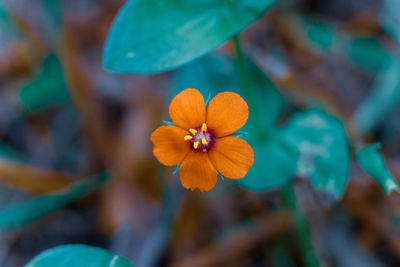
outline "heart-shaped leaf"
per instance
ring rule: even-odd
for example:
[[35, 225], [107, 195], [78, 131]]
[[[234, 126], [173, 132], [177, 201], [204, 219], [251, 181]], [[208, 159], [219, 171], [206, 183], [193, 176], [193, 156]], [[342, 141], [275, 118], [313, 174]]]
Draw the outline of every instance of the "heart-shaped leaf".
[[350, 162], [349, 144], [343, 124], [339, 119], [320, 110], [316, 109], [310, 109], [296, 114], [291, 118], [282, 130], [282, 139], [287, 141], [287, 143], [298, 150], [300, 156], [297, 163], [297, 174], [302, 177], [308, 178], [314, 187], [321, 195], [324, 202], [330, 202], [340, 198], [348, 181]]

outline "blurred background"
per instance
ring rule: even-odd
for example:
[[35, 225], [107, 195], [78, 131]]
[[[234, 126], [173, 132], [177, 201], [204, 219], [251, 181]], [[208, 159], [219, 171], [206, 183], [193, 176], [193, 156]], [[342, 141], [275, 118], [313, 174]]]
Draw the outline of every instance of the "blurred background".
[[[105, 71], [102, 66], [103, 48], [111, 23], [125, 0], [1, 0], [0, 6], [0, 201], [0, 267], [22, 266], [42, 251], [61, 244], [80, 243], [101, 247], [133, 260], [136, 266], [300, 266], [316, 266], [307, 257], [316, 258], [321, 266], [400, 266], [400, 199], [397, 191], [389, 195], [352, 160], [349, 164], [350, 174], [344, 194], [336, 199], [315, 191], [308, 180], [296, 176], [293, 190], [282, 195], [278, 188], [257, 193], [227, 179], [221, 180], [211, 192], [202, 194], [183, 189], [173, 168], [165, 168], [157, 163], [152, 153], [151, 132], [169, 119], [166, 111], [171, 98], [187, 87], [198, 87], [208, 97], [208, 86], [226, 90], [235, 83], [232, 67], [235, 56], [232, 42], [228, 41], [217, 50], [174, 71], [153, 75], [124, 75]], [[357, 1], [335, 0], [281, 0], [241, 34], [242, 48], [260, 75], [267, 75], [276, 88], [266, 103], [265, 114], [277, 113], [278, 125], [284, 125], [291, 115], [306, 108], [321, 108], [341, 119], [349, 140], [349, 150], [366, 142], [380, 141], [388, 167], [396, 178], [400, 173], [399, 140], [400, 56], [396, 37], [400, 42], [400, 4], [395, 0], [369, 0]], [[42, 195], [61, 191], [86, 177], [100, 173], [105, 170], [110, 170], [111, 181], [99, 189], [77, 194], [82, 197], [62, 198], [60, 209], [37, 203], [28, 207], [15, 205]], [[22, 209], [33, 213], [29, 223], [12, 222], [3, 228], [1, 221]], [[336, 165], [346, 164], [338, 157]], [[289, 200], [294, 193], [296, 202]]]

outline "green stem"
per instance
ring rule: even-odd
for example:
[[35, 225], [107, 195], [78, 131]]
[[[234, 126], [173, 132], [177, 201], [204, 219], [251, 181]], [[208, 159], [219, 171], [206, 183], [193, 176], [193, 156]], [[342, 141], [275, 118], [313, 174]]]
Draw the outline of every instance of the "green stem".
[[237, 35], [233, 37], [233, 43], [235, 48], [238, 67], [240, 78], [245, 94], [247, 100], [254, 120], [250, 120], [251, 126], [256, 133], [261, 134], [262, 130], [260, 127], [260, 115], [257, 110], [258, 109], [252, 108], [256, 106], [256, 97], [253, 90], [252, 85], [252, 81], [251, 72], [249, 72], [247, 67], [246, 60], [245, 56], [241, 47], [240, 37]]
[[315, 253], [311, 238], [311, 234], [307, 220], [302, 210], [297, 204], [295, 192], [293, 184], [290, 184], [281, 190], [282, 197], [284, 204], [291, 214], [294, 225], [294, 233], [296, 238], [299, 242], [299, 248], [302, 252], [304, 262], [306, 266], [311, 267], [319, 267], [320, 265], [317, 257]]
[[[299, 153], [299, 151], [278, 134], [271, 129], [261, 129], [260, 124], [261, 114], [259, 114], [257, 109], [255, 109], [257, 101], [252, 85], [252, 81], [251, 72], [247, 69], [246, 59], [241, 46], [240, 40], [238, 34], [233, 38], [233, 42], [236, 52], [237, 61], [241, 82], [252, 114], [253, 120], [250, 120], [251, 126], [259, 137], [267, 131], [268, 138], [272, 138], [279, 143], [291, 154], [297, 157]], [[297, 206], [295, 192], [292, 184], [290, 184], [282, 190], [282, 198], [287, 209], [291, 214], [294, 224], [294, 229], [296, 237], [299, 241], [305, 264], [310, 267], [316, 267], [320, 265], [316, 256], [314, 250], [310, 236], [310, 232], [308, 224], [304, 214], [302, 212]]]
[[158, 175], [157, 176], [162, 196], [162, 206], [161, 217], [164, 224], [169, 228], [171, 227], [173, 220], [173, 208], [171, 194], [171, 189], [167, 182], [166, 181], [166, 176], [165, 167], [161, 166], [158, 163], [157, 167], [157, 171]]
[[[240, 40], [238, 34], [233, 38], [233, 42], [236, 52], [237, 62], [242, 86], [252, 114], [253, 120], [250, 120], [251, 126], [258, 137], [267, 132], [268, 138], [272, 138], [279, 143], [291, 154], [297, 157], [299, 153], [299, 151], [278, 134], [271, 129], [261, 129], [260, 124], [261, 114], [259, 114], [257, 109], [255, 109], [257, 101], [252, 85], [252, 81], [251, 72], [247, 69], [246, 59], [241, 46]], [[291, 214], [294, 224], [294, 229], [296, 237], [299, 241], [305, 264], [310, 267], [316, 267], [320, 265], [316, 256], [314, 250], [310, 236], [310, 232], [308, 224], [304, 214], [297, 206], [295, 192], [292, 184], [290, 184], [282, 190], [282, 198], [287, 209]]]
[[238, 35], [233, 37], [233, 41], [236, 52], [237, 61], [241, 82], [244, 89], [246, 97], [250, 107], [252, 116], [255, 119], [248, 121], [253, 124], [252, 126], [253, 129], [259, 136], [263, 135], [267, 135], [267, 138], [272, 138], [282, 145], [287, 149], [289, 153], [296, 156], [299, 154], [298, 150], [288, 143], [285, 139], [278, 135], [271, 129], [261, 129], [261, 115], [255, 107], [257, 106], [257, 100], [252, 87], [252, 81], [251, 72], [247, 69], [246, 59], [242, 49], [240, 39]]

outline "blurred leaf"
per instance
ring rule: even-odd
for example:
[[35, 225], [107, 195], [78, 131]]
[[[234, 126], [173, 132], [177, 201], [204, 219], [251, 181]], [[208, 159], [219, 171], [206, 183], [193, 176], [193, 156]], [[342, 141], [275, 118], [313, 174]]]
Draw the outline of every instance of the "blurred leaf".
[[400, 11], [400, 2], [397, 0], [384, 0], [384, 2], [381, 14], [381, 20], [384, 27], [388, 32], [390, 34], [396, 39], [399, 44], [400, 44], [400, 15], [399, 17]]
[[296, 170], [297, 157], [290, 152], [283, 144], [274, 139], [268, 139], [267, 141], [261, 142], [250, 142], [255, 152], [255, 161], [254, 165], [243, 179], [233, 180], [234, 183], [248, 190], [264, 192], [263, 191], [280, 188], [286, 185], [294, 177]]
[[400, 96], [400, 58], [393, 57], [389, 62], [388, 66], [382, 71], [377, 79], [373, 89], [367, 99], [363, 102], [355, 113], [354, 122], [356, 128], [363, 134], [369, 133], [374, 130], [379, 123], [387, 116], [389, 112], [396, 108], [398, 104]]
[[60, 191], [56, 193], [45, 195], [26, 201], [12, 204], [0, 210], [0, 229], [9, 229], [18, 227], [39, 219], [60, 208], [86, 195], [91, 193], [100, 188], [108, 182], [110, 176], [106, 173], [102, 173], [92, 178], [88, 178], [73, 185], [65, 190]]
[[118, 14], [111, 29], [105, 46], [103, 60], [104, 67], [112, 71], [130, 73], [150, 73], [166, 71], [175, 68], [215, 49], [230, 38], [244, 29], [251, 23], [258, 19], [276, 0], [198, 0], [194, 1], [178, 0], [150, 1], [146, 0], [129, 0]]
[[394, 190], [400, 191], [400, 187], [392, 175], [387, 168], [383, 157], [379, 150], [381, 146], [379, 142], [362, 147], [357, 153], [357, 159], [360, 165], [366, 173], [376, 180], [379, 184], [384, 190], [388, 194]]
[[299, 26], [297, 27], [298, 31], [309, 45], [318, 50], [325, 53], [331, 53], [339, 55], [355, 64], [359, 67], [367, 71], [377, 71], [383, 68], [391, 58], [388, 48], [376, 37], [358, 35], [354, 35], [340, 30], [339, 25], [321, 19], [303, 15], [304, 16], [295, 17], [294, 22], [297, 22]]
[[70, 102], [70, 96], [64, 78], [61, 63], [55, 54], [50, 54], [45, 60], [41, 68], [34, 79], [21, 89], [16, 97], [18, 102], [22, 105], [24, 112], [28, 113], [37, 111], [56, 105]]
[[341, 197], [348, 180], [350, 160], [349, 146], [345, 130], [341, 121], [337, 118], [317, 109], [310, 109], [296, 114], [289, 120], [282, 130], [282, 138], [301, 153], [297, 163], [297, 174], [302, 177], [309, 178], [314, 187], [321, 195], [323, 201], [328, 201], [335, 200]]
[[124, 257], [115, 255], [104, 249], [85, 245], [75, 244], [70, 245], [64, 245], [49, 249], [41, 253], [28, 263], [25, 267], [76, 267], [80, 266], [91, 267], [132, 267], [133, 263]]
[[374, 71], [382, 69], [387, 63], [390, 60], [391, 56], [386, 48], [379, 39], [372, 37], [359, 37], [355, 36], [349, 43], [349, 47], [346, 47], [346, 53], [349, 57], [355, 63], [359, 66]]
[[321, 49], [325, 51], [329, 51], [334, 43], [335, 35], [337, 34], [337, 30], [333, 25], [326, 23], [321, 23], [321, 21], [310, 17], [303, 17], [303, 21], [302, 27], [306, 35], [311, 42], [316, 46]]

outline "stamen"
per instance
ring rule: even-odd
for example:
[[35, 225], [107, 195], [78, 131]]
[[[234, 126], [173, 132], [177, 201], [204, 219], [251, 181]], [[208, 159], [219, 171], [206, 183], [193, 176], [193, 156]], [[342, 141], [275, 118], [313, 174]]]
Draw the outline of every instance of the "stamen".
[[185, 137], [184, 135], [184, 140], [188, 141], [186, 140], [190, 140], [194, 137], [190, 135], [186, 135]]
[[207, 127], [206, 123], [203, 123], [201, 129], [201, 130], [203, 133], [207, 132]]
[[203, 137], [201, 140], [202, 140], [202, 144], [205, 145], [209, 144], [208, 143], [206, 139], [206, 138]]
[[189, 129], [189, 131], [192, 135], [196, 135], [197, 134], [197, 130], [193, 129]]
[[199, 141], [197, 141], [193, 143], [194, 150], [195, 149], [197, 149], [199, 145]]

